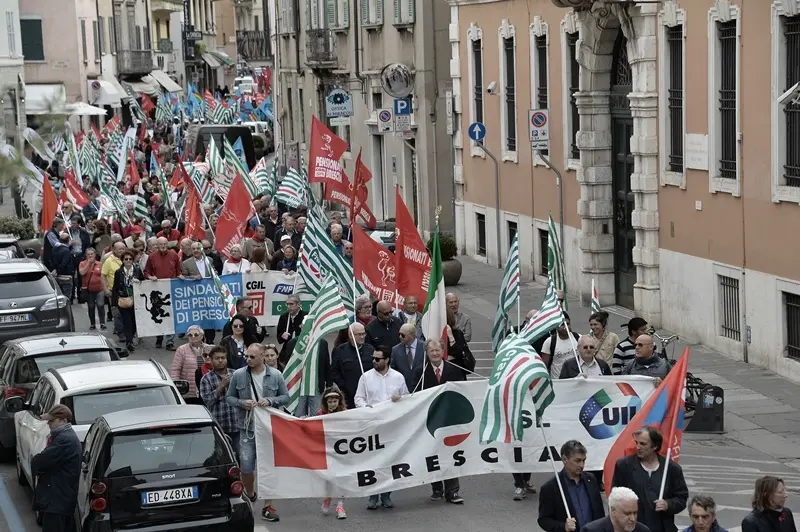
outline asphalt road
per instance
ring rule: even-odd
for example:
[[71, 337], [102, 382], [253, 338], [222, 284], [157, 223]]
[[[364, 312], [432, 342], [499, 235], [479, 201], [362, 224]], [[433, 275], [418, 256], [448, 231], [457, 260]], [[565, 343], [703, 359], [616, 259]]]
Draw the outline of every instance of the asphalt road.
[[[461, 494], [467, 501], [462, 507], [430, 502], [428, 487], [421, 487], [394, 493], [395, 509], [367, 511], [365, 499], [348, 500], [345, 505], [348, 515], [346, 522], [329, 526], [343, 526], [352, 531], [428, 532], [433, 522], [438, 529], [448, 531], [509, 531], [539, 529], [536, 523], [538, 500], [534, 495], [521, 502], [512, 501], [513, 485], [511, 476], [504, 474], [464, 478], [461, 482]], [[749, 510], [749, 502], [755, 479], [764, 474], [774, 474], [785, 479], [791, 493], [800, 488], [800, 471], [788, 467], [769, 455], [721, 435], [707, 435], [685, 434], [681, 462], [692, 494], [701, 492], [713, 495], [719, 506], [718, 518], [721, 525], [737, 532], [743, 518]], [[17, 484], [14, 464], [0, 464], [3, 485], [0, 489], [1, 531], [32, 532], [37, 530], [30, 508], [31, 493]], [[281, 523], [268, 524], [259, 521], [257, 530], [300, 532], [318, 530], [335, 517], [321, 515], [319, 508], [321, 501], [315, 499], [278, 501], [276, 505], [281, 517]], [[473, 341], [471, 346], [478, 361], [478, 371], [485, 374], [490, 369], [492, 357], [489, 343], [484, 341], [490, 337], [491, 323], [476, 313], [473, 317]], [[172, 352], [154, 349], [153, 339], [146, 339], [131, 359], [153, 358], [169, 368]], [[88, 322], [84, 308], [75, 307], [75, 315], [79, 330], [86, 330]], [[549, 475], [534, 475], [534, 483], [540, 485], [548, 479]], [[679, 525], [689, 525], [689, 520], [685, 514], [678, 517]], [[462, 310], [470, 314], [469, 303], [464, 303]], [[16, 511], [7, 511], [12, 504]]]

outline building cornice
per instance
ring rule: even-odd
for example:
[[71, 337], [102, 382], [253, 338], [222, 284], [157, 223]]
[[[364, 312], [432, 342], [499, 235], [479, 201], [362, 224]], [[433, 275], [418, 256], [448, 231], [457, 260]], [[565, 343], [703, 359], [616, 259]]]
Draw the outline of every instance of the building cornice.
[[447, 0], [450, 5], [455, 6], [473, 5], [480, 4], [488, 4], [502, 2], [508, 0]]

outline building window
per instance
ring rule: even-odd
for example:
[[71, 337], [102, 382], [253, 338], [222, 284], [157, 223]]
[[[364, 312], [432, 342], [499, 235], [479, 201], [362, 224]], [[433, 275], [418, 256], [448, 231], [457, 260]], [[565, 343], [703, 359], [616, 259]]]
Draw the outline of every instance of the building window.
[[30, 61], [44, 61], [45, 59], [43, 44], [42, 27], [42, 21], [39, 19], [20, 19], [20, 30], [22, 45], [22, 51], [24, 59]]
[[476, 213], [476, 223], [477, 245], [477, 255], [486, 257], [486, 220], [485, 215], [480, 213]]
[[580, 68], [577, 58], [577, 43], [579, 36], [579, 32], [574, 32], [566, 34], [567, 48], [568, 76], [568, 92], [570, 108], [569, 139], [569, 159], [580, 160], [580, 150], [577, 145], [577, 134], [580, 129], [580, 117], [577, 104], [576, 94], [579, 90], [579, 84]]
[[[787, 186], [800, 187], [800, 103], [795, 102], [784, 105], [786, 150], [785, 162], [783, 166], [783, 177]], [[783, 27], [783, 35], [786, 45], [786, 57], [785, 64], [786, 71], [784, 91], [788, 90], [800, 81], [800, 14], [792, 17], [782, 17]]]
[[141, 49], [137, 46], [137, 39], [139, 35], [137, 29], [135, 22], [135, 5], [128, 5], [127, 12], [128, 31], [128, 35], [129, 45], [132, 50], [137, 50]]
[[484, 109], [483, 96], [483, 67], [482, 44], [482, 39], [476, 39], [471, 41], [471, 47], [473, 70], [473, 94], [474, 116], [474, 122], [478, 122], [483, 123], [483, 113]]
[[548, 275], [548, 261], [549, 239], [549, 234], [548, 230], [542, 229], [538, 229], [539, 245], [540, 267], [540, 274], [546, 276]]
[[105, 19], [102, 17], [98, 17], [97, 25], [98, 31], [97, 38], [100, 55], [105, 54], [108, 50], [106, 39], [106, 34]]
[[86, 20], [82, 19], [80, 21], [81, 36], [82, 54], [83, 61], [86, 62], [88, 61], [88, 52], [87, 39]]
[[499, 29], [500, 45], [500, 74], [502, 85], [501, 129], [503, 133], [502, 156], [504, 161], [517, 162], [516, 115], [516, 60], [515, 56], [516, 46], [515, 28], [504, 18]]
[[294, 129], [293, 96], [293, 92], [291, 88], [287, 88], [288, 116], [288, 121], [290, 126], [289, 131], [290, 137], [292, 140], [296, 140], [294, 136]]
[[17, 57], [16, 42], [16, 32], [15, 15], [14, 11], [6, 11], [7, 38], [8, 44], [9, 57]]
[[372, 107], [373, 112], [376, 112], [382, 108], [383, 104], [383, 92], [376, 92], [372, 94], [372, 103], [373, 109]]
[[93, 28], [93, 44], [94, 56], [95, 60], [99, 60], [101, 55], [100, 46], [99, 29], [97, 21], [92, 21]]
[[[535, 77], [534, 81], [535, 93], [535, 108], [540, 109], [549, 109], [548, 88], [548, 52], [547, 35], [536, 35], [534, 38], [535, 65], [533, 71]], [[549, 155], [549, 149], [539, 150], [545, 156]]]
[[739, 282], [739, 279], [722, 275], [717, 275], [718, 283], [719, 322], [720, 326], [719, 335], [739, 342], [741, 333], [740, 328]]
[[300, 141], [305, 143], [305, 115], [304, 108], [306, 104], [304, 100], [304, 96], [303, 89], [298, 89], [298, 93], [300, 113], [299, 119], [300, 121], [299, 125], [300, 127]]
[[109, 17], [109, 21], [108, 26], [109, 36], [110, 50], [112, 54], [117, 54], [117, 40], [119, 28], [118, 27], [118, 20], [113, 17]]
[[507, 221], [507, 232], [508, 244], [509, 248], [510, 248], [518, 231], [518, 227], [517, 222], [513, 221]]
[[683, 72], [684, 68], [683, 53], [683, 25], [677, 25], [666, 29], [668, 63], [668, 127], [669, 131], [667, 140], [668, 144], [668, 169], [673, 172], [683, 172], [683, 130], [683, 110], [684, 106], [683, 85]]
[[721, 78], [718, 99], [721, 132], [720, 143], [719, 175], [724, 178], [736, 179], [737, 175], [737, 85], [736, 81], [737, 73], [736, 69], [738, 52], [737, 47], [737, 21], [733, 20], [725, 22], [717, 22], [720, 47], [720, 56], [719, 61]]
[[785, 307], [786, 347], [787, 354], [791, 359], [800, 360], [800, 296], [787, 292], [783, 292], [784, 303]]

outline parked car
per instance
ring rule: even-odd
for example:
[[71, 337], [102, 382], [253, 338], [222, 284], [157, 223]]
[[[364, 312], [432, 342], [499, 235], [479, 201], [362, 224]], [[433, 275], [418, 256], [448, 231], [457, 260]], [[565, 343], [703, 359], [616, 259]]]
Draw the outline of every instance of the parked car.
[[36, 385], [40, 377], [52, 368], [59, 369], [74, 365], [111, 361], [117, 361], [129, 355], [126, 349], [117, 347], [113, 341], [98, 333], [64, 333], [32, 336], [7, 342], [0, 347], [0, 457], [12, 458], [16, 440], [14, 413], [7, 410], [6, 401], [12, 397], [21, 397], [25, 400]]
[[57, 369], [53, 368], [41, 376], [26, 402], [20, 395], [6, 400], [6, 410], [15, 413], [17, 471], [20, 484], [34, 485], [30, 467], [31, 459], [45, 448], [50, 431], [47, 422], [41, 419], [41, 415], [47, 412], [55, 404], [64, 404], [73, 412], [72, 427], [82, 441], [94, 420], [107, 413], [141, 407], [183, 404], [182, 394], [189, 391], [189, 381], [172, 381], [167, 371], [157, 361], [132, 361], [91, 363]]
[[13, 259], [0, 262], [0, 342], [27, 336], [33, 331], [41, 333], [63, 333], [75, 331], [72, 308], [69, 304], [69, 298], [63, 295], [54, 279], [41, 262], [34, 259]]
[[86, 439], [76, 515], [76, 530], [80, 532], [100, 532], [145, 527], [149, 530], [225, 530], [251, 532], [255, 529], [251, 504], [242, 496], [244, 488], [230, 442], [204, 407], [195, 405], [177, 405], [165, 407], [149, 407], [120, 411], [103, 415], [90, 427]]
[[255, 83], [252, 76], [243, 76], [235, 78], [234, 83], [234, 90], [240, 87], [243, 94], [252, 94], [254, 90]]
[[[251, 131], [254, 141], [254, 149], [258, 152], [258, 147], [255, 139], [260, 137], [263, 141], [262, 156], [272, 153], [275, 151], [272, 127], [270, 122], [261, 121], [259, 122], [245, 122], [241, 125], [248, 127]], [[260, 158], [257, 153], [255, 158]]]
[[3, 255], [10, 254], [9, 258], [27, 258], [25, 253], [19, 242], [19, 238], [15, 235], [9, 234], [0, 234], [0, 251]]

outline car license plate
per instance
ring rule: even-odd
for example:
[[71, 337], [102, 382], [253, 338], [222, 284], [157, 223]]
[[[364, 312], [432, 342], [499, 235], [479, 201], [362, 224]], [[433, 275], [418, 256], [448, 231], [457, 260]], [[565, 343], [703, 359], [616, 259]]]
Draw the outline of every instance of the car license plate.
[[154, 491], [141, 492], [142, 501], [142, 505], [161, 504], [199, 499], [199, 491], [196, 485], [191, 487], [185, 487]]
[[10, 315], [0, 315], [0, 323], [19, 323], [28, 322], [32, 320], [31, 314], [12, 314]]

